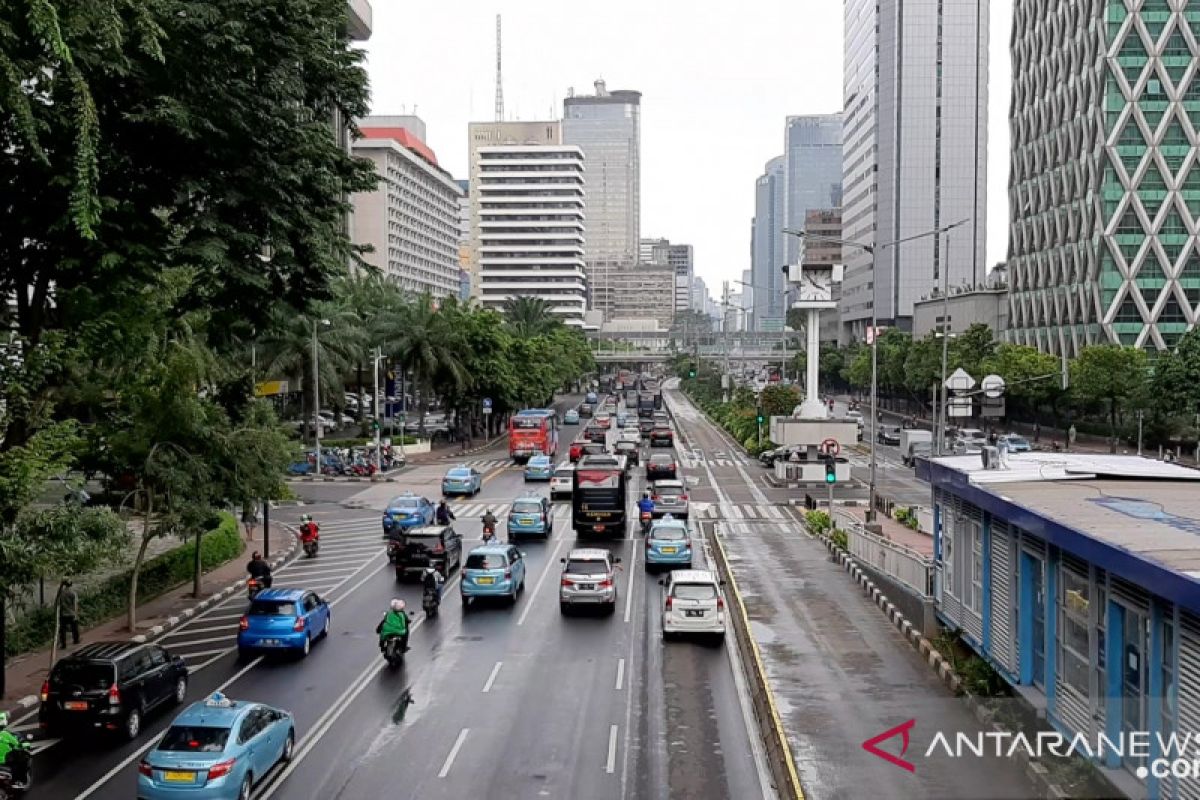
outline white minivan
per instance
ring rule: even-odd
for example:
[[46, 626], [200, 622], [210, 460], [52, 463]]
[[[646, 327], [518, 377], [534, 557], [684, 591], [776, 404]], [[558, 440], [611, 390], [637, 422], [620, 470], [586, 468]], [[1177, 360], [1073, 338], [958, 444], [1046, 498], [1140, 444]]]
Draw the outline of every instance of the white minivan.
[[663, 600], [662, 623], [662, 634], [664, 641], [681, 634], [701, 634], [723, 640], [726, 628], [726, 609], [721, 583], [710, 570], [676, 570], [659, 582], [665, 588]]
[[573, 483], [574, 465], [569, 461], [565, 461], [556, 467], [551, 477], [549, 489], [550, 493], [550, 499], [553, 500], [561, 496], [571, 496], [573, 492]]

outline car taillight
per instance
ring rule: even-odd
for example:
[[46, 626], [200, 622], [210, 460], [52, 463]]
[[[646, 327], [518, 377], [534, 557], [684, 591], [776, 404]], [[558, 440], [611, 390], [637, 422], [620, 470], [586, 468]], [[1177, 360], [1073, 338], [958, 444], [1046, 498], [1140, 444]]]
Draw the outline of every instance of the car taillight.
[[109, 687], [107, 694], [109, 704], [115, 706], [121, 704], [121, 698], [119, 689], [116, 682]]
[[431, 551], [435, 554], [442, 554], [445, 552], [445, 548], [444, 544], [440, 543]]
[[306, 625], [304, 617], [298, 617], [293, 626], [293, 630], [296, 632], [301, 632], [305, 630]]
[[512, 576], [512, 572], [510, 568], [505, 571], [505, 580], [511, 580]]
[[611, 578], [607, 578], [603, 580], [598, 583], [600, 588], [609, 588], [613, 586], [613, 582]]
[[685, 494], [681, 495], [679, 499], [682, 501], [687, 501], [689, 497]]
[[40, 699], [43, 703], [47, 701], [50, 690], [50, 684], [47, 678], [42, 685], [40, 692]]
[[139, 774], [148, 777], [152, 777], [152, 768], [149, 763], [144, 760], [139, 762], [138, 769]]
[[236, 758], [216, 763], [209, 767], [207, 774], [207, 780], [211, 781], [228, 775], [232, 770], [236, 762]]
[[239, 630], [243, 631], [248, 630], [249, 625], [247, 616], [243, 615], [239, 621]]
[[656, 495], [652, 495], [651, 500], [655, 502], [659, 501], [660, 497], [659, 496], [655, 494]]
[[560, 586], [566, 587], [573, 586], [574, 582], [570, 578], [563, 576], [560, 582]]
[[671, 596], [667, 596], [665, 603], [665, 610], [671, 611], [673, 606], [673, 599]]
[[649, 550], [652, 546], [652, 540], [649, 536], [645, 540], [645, 547]]
[[717, 601], [717, 606], [718, 610], [724, 610], [724, 601], [722, 597], [718, 596]]

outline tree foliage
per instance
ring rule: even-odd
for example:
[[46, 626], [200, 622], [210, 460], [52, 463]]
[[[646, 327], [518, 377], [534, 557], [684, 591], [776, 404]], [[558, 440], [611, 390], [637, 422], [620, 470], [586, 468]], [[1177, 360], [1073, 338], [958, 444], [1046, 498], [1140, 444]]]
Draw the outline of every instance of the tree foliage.
[[1116, 345], [1098, 345], [1083, 348], [1070, 367], [1072, 388], [1084, 403], [1105, 406], [1108, 414], [1110, 431], [1110, 449], [1115, 453], [1117, 423], [1120, 412], [1133, 402], [1143, 400], [1148, 384], [1148, 357], [1143, 349]]
[[766, 416], [790, 416], [795, 407], [801, 399], [796, 389], [791, 386], [768, 385], [764, 387], [759, 396], [759, 404]]

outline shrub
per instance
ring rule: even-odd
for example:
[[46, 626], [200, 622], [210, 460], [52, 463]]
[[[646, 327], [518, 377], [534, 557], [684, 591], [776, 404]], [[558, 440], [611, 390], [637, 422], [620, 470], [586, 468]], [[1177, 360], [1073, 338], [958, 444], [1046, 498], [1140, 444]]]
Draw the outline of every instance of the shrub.
[[913, 530], [919, 530], [919, 519], [915, 509], [911, 507], [899, 507], [893, 513], [893, 518], [898, 522]]
[[843, 550], [848, 550], [848, 538], [846, 532], [840, 529], [834, 529], [830, 534], [831, 541], [838, 547]]
[[817, 510], [810, 510], [805, 513], [805, 521], [807, 526], [812, 533], [819, 535], [825, 534], [831, 528], [831, 520], [828, 512]]
[[[146, 562], [141, 569], [138, 588], [139, 603], [147, 602], [189, 581], [192, 577], [195, 549], [195, 538]], [[111, 577], [96, 586], [85, 589], [79, 593], [79, 624], [83, 627], [99, 624], [122, 614], [127, 610], [131, 574], [127, 571]], [[201, 565], [205, 572], [242, 555], [244, 544], [234, 516], [223, 512], [215, 516], [212, 529], [203, 535], [201, 547]], [[7, 657], [48, 645], [52, 640], [54, 628], [53, 607], [40, 607], [32, 610], [7, 629], [6, 650]]]
[[[374, 438], [345, 438], [341, 439], [322, 439], [322, 448], [348, 448], [372, 445], [374, 444]], [[404, 445], [413, 445], [420, 441], [416, 436], [406, 435], [402, 437], [392, 437], [392, 442], [393, 446], [400, 444], [402, 439]]]

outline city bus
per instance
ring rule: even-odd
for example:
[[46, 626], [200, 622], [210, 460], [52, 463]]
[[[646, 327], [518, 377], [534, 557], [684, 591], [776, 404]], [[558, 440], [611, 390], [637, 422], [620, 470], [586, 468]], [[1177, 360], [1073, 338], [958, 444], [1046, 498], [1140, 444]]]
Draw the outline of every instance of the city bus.
[[557, 456], [558, 440], [558, 415], [551, 409], [526, 409], [511, 417], [509, 423], [509, 455], [518, 463], [526, 463], [531, 456], [538, 455]]
[[622, 464], [614, 455], [586, 455], [577, 464], [573, 474], [572, 495], [572, 525], [578, 536], [592, 535], [624, 538], [627, 520], [627, 487], [626, 474]]

